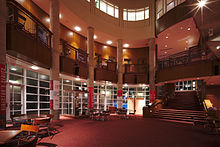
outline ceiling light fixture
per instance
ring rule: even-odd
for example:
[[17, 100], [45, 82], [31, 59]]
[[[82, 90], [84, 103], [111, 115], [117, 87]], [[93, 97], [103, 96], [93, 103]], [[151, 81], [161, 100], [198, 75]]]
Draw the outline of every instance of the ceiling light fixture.
[[50, 22], [50, 18], [46, 18], [46, 22], [50, 23], [48, 22]]
[[96, 39], [97, 39], [97, 36], [95, 34], [93, 38]]
[[198, 5], [200, 8], [205, 6], [206, 5], [206, 1], [208, 0], [200, 0], [198, 3]]
[[74, 29], [79, 32], [80, 30], [81, 32], [81, 28], [79, 26], [75, 26]]
[[126, 49], [123, 49], [123, 52], [126, 52]]
[[69, 36], [73, 36], [73, 32], [69, 32]]
[[74, 79], [77, 81], [79, 81], [82, 80], [78, 77]]
[[186, 29], [189, 31], [192, 29], [190, 28]]
[[60, 12], [59, 16], [60, 20], [62, 18], [62, 14]]
[[31, 66], [31, 69], [36, 70], [40, 69], [38, 68], [40, 67], [33, 65], [35, 66]]
[[104, 49], [107, 49], [107, 46], [103, 46]]
[[11, 69], [12, 71], [16, 71], [18, 70], [14, 67], [12, 67]]
[[167, 39], [170, 37], [166, 36], [166, 40]]
[[127, 43], [123, 45], [123, 47], [128, 48], [129, 47], [129, 43], [128, 45]]
[[111, 43], [112, 45], [112, 41], [108, 40], [106, 43], [110, 45]]
[[219, 50], [220, 48], [220, 46], [217, 46], [216, 49]]

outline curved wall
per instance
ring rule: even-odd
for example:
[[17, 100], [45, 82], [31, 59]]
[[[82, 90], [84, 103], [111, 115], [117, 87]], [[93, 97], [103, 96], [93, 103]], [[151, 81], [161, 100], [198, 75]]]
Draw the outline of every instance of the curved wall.
[[75, 15], [79, 18], [89, 26], [93, 26], [96, 29], [102, 32], [115, 37], [118, 38], [128, 40], [137, 40], [146, 39], [154, 37], [154, 3], [156, 3], [152, 0], [149, 1], [148, 5], [150, 10], [149, 12], [149, 16], [150, 18], [146, 20], [134, 22], [130, 22], [124, 21], [121, 23], [119, 19], [110, 16], [97, 9], [96, 8], [91, 6], [91, 4], [84, 0], [79, 1], [77, 0], [70, 0], [72, 1], [66, 0], [62, 0], [62, 3], [66, 10], [67, 8], [69, 12], [70, 12]]

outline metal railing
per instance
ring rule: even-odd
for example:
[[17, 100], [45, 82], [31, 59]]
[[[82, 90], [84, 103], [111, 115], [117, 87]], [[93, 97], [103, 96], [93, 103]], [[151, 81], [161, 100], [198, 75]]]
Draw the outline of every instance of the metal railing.
[[87, 64], [87, 59], [88, 55], [85, 50], [81, 49], [78, 49], [68, 44], [66, 41], [62, 40], [60, 42], [62, 53], [61, 51], [61, 55], [67, 57], [78, 61], [83, 63]]
[[143, 74], [148, 72], [148, 65], [146, 64], [124, 64], [125, 68], [124, 74], [125, 73], [132, 73], [139, 74]]
[[28, 36], [38, 40], [49, 48], [51, 48], [51, 42], [52, 34], [48, 28], [38, 19], [31, 13], [18, 3], [17, 2], [12, 0], [8, 0], [7, 2], [8, 10], [8, 24], [14, 25], [16, 29], [23, 32], [28, 35]]
[[158, 67], [157, 67], [159, 70], [175, 66], [179, 65], [183, 65], [191, 63], [200, 61], [209, 60], [215, 59], [215, 57], [213, 53], [208, 49], [205, 52], [201, 50], [198, 46], [194, 46], [194, 47], [189, 48], [189, 50], [177, 53], [164, 58], [158, 60]]

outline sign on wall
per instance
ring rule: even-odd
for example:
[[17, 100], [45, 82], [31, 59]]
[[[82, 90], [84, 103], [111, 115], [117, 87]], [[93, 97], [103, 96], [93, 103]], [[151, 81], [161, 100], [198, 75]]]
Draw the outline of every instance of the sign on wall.
[[87, 106], [88, 109], [93, 109], [94, 107], [94, 87], [88, 87], [88, 93]]
[[51, 80], [50, 83], [50, 109], [53, 110], [59, 110], [59, 81], [55, 80]]

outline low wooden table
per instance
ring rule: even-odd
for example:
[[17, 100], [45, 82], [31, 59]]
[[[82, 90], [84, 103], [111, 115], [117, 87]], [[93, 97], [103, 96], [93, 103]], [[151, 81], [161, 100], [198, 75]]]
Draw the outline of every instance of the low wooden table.
[[3, 130], [1, 131], [0, 132], [0, 145], [3, 144], [7, 143], [8, 141], [23, 131], [19, 130]]

